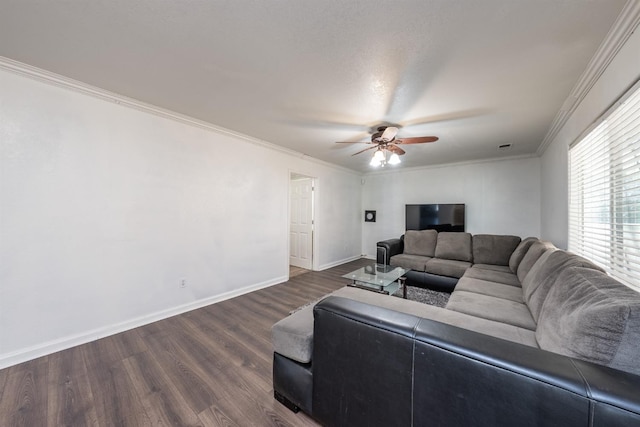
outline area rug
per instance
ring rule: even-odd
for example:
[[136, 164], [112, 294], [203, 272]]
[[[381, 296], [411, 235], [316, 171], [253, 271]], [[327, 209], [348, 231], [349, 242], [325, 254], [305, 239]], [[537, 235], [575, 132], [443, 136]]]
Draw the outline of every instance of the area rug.
[[[407, 286], [407, 299], [439, 307], [445, 307], [450, 297], [450, 293], [444, 292], [440, 292], [428, 289], [418, 288], [420, 287]], [[402, 298], [402, 289], [399, 289], [393, 296]]]
[[[445, 307], [450, 297], [450, 293], [434, 291], [432, 290], [409, 286], [407, 289], [407, 299], [439, 307]], [[304, 308], [315, 304], [325, 298], [326, 296], [325, 296], [305, 304], [289, 312], [290, 315]], [[402, 289], [400, 289], [391, 296], [402, 298]]]

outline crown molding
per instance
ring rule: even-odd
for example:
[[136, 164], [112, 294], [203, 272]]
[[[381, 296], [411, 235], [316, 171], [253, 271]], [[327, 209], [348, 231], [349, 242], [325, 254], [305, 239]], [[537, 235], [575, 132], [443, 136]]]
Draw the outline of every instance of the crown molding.
[[89, 96], [181, 123], [235, 138], [297, 158], [352, 174], [361, 175], [359, 172], [321, 160], [299, 152], [253, 137], [218, 126], [206, 121], [201, 120], [112, 92], [42, 69], [5, 57], [0, 56], [0, 70], [6, 71]]
[[619, 51], [640, 23], [640, 0], [629, 0], [624, 6], [617, 19], [589, 63], [586, 69], [576, 83], [554, 119], [546, 135], [537, 150], [537, 154], [541, 156], [563, 127], [576, 109], [604, 72]]

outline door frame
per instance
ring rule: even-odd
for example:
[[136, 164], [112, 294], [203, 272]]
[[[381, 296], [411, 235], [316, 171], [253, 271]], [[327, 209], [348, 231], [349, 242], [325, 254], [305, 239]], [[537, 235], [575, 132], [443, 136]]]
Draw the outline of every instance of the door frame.
[[291, 184], [295, 177], [308, 178], [312, 180], [312, 218], [313, 222], [312, 235], [312, 252], [311, 256], [312, 260], [312, 271], [317, 271], [318, 265], [317, 255], [318, 251], [318, 235], [319, 223], [318, 219], [319, 183], [319, 179], [306, 173], [290, 170], [288, 171], [287, 196], [287, 232], [286, 236], [287, 252], [286, 265], [287, 277], [289, 277], [289, 271], [291, 248], [291, 241], [290, 237], [291, 233]]

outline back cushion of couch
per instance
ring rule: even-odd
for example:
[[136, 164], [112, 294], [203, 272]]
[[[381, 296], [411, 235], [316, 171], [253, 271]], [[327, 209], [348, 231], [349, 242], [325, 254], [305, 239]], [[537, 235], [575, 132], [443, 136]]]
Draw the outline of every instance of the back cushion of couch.
[[436, 243], [438, 238], [438, 234], [436, 230], [409, 230], [405, 232], [404, 241], [404, 249], [403, 253], [409, 255], [416, 255], [432, 257], [435, 257]]
[[536, 331], [536, 336], [539, 346], [543, 349], [640, 375], [640, 364], [638, 356], [638, 344], [640, 340], [640, 294], [622, 284], [600, 271], [579, 267], [570, 267], [563, 270], [552, 287], [543, 305]]
[[520, 242], [512, 254], [509, 261], [509, 266], [511, 270], [514, 274], [517, 274], [517, 270], [522, 260], [528, 251], [530, 247], [534, 242], [538, 241], [538, 239], [534, 237], [528, 237]]
[[439, 232], [435, 252], [435, 257], [439, 258], [471, 262], [473, 261], [472, 254], [472, 241], [471, 234], [462, 232]]
[[563, 250], [549, 249], [538, 259], [522, 282], [523, 294], [523, 299], [537, 322], [544, 302], [552, 286], [564, 269], [571, 267], [583, 267], [603, 271], [600, 267], [597, 266], [587, 259], [572, 253]]
[[549, 249], [556, 248], [552, 243], [538, 240], [533, 243], [529, 248], [527, 252], [520, 263], [517, 270], [517, 276], [520, 282], [522, 282], [533, 266], [542, 255]]
[[485, 264], [505, 266], [509, 265], [510, 258], [516, 248], [519, 244], [521, 239], [517, 236], [503, 235], [495, 235], [479, 234], [472, 236], [473, 260], [474, 264]]

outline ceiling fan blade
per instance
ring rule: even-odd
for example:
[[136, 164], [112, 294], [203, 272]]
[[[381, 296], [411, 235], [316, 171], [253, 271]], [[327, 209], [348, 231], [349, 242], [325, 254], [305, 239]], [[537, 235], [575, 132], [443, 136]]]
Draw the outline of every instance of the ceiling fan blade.
[[482, 116], [493, 113], [493, 111], [489, 109], [483, 108], [481, 109], [472, 109], [456, 111], [423, 117], [407, 120], [400, 123], [402, 127], [414, 127], [424, 125], [431, 125], [435, 123], [442, 123], [455, 121], [464, 119], [468, 119]]
[[395, 144], [390, 144], [386, 146], [387, 150], [393, 153], [400, 155], [404, 155], [406, 152]]
[[396, 140], [395, 143], [400, 144], [411, 144], [428, 143], [437, 141], [440, 138], [433, 136], [427, 136], [423, 137], [419, 137], [403, 138], [399, 140]]
[[380, 139], [386, 142], [392, 141], [395, 137], [398, 131], [398, 127], [388, 126], [384, 131], [380, 137]]
[[378, 146], [376, 145], [369, 147], [358, 152], [353, 154], [352, 156], [355, 156], [356, 155], [372, 149], [378, 148]]

